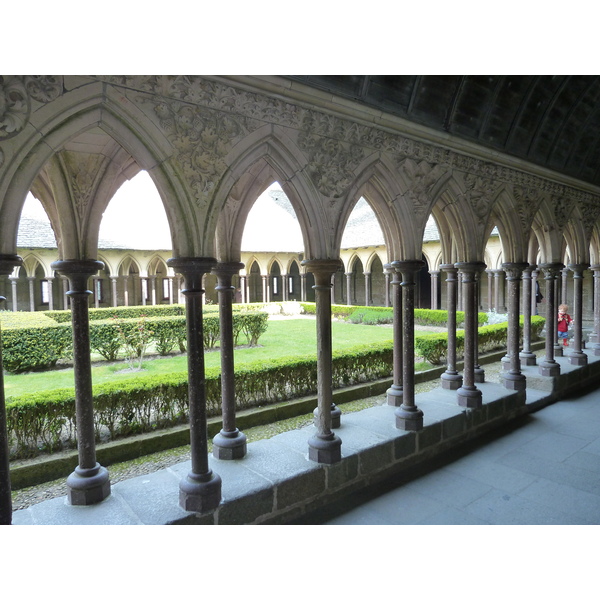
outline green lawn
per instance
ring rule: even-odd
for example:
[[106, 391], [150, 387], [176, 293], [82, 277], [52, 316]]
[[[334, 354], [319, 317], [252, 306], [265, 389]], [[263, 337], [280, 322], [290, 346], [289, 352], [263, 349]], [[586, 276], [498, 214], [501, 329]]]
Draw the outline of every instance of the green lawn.
[[[259, 341], [260, 347], [237, 349], [235, 353], [235, 363], [240, 364], [258, 361], [268, 361], [276, 358], [311, 355], [316, 357], [316, 321], [311, 319], [270, 320], [268, 328]], [[15, 375], [5, 374], [5, 389], [7, 397], [18, 396], [25, 393], [73, 386], [73, 369], [64, 369]], [[332, 321], [332, 344], [334, 350], [346, 348], [361, 344], [392, 340], [393, 328], [387, 327], [353, 324], [342, 322]], [[164, 357], [144, 361], [144, 372], [150, 374], [183, 372], [187, 371], [187, 359], [185, 355]], [[93, 384], [111, 381], [115, 378], [140, 377], [140, 372], [119, 372], [127, 369], [129, 365], [125, 362], [117, 364], [92, 366]], [[220, 354], [218, 350], [205, 353], [205, 367], [220, 367]], [[99, 355], [93, 355], [92, 359], [99, 359]]]

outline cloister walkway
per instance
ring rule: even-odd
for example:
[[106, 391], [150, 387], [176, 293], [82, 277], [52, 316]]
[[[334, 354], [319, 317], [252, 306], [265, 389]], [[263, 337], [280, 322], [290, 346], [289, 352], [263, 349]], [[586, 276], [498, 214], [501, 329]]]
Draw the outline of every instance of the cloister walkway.
[[[365, 490], [347, 494], [315, 512], [287, 511], [280, 519], [264, 518], [265, 506], [276, 503], [293, 507], [298, 492], [319, 497], [324, 478], [327, 484], [344, 477], [353, 467], [352, 459], [358, 455], [358, 472], [381, 463], [391, 440], [398, 455], [398, 447], [416, 434], [395, 430], [392, 407], [385, 404], [343, 416], [339, 431], [345, 462], [327, 467], [307, 460], [306, 441], [313, 433], [313, 426], [249, 444], [247, 457], [237, 461], [219, 461], [210, 457], [212, 469], [223, 478], [223, 501], [217, 512], [202, 516], [186, 512], [178, 506], [178, 482], [190, 469], [190, 461], [114, 484], [111, 496], [96, 506], [70, 506], [62, 496], [13, 513], [13, 525], [62, 525], [108, 524], [119, 525], [169, 524], [316, 523], [347, 524], [600, 524], [600, 391], [596, 389], [573, 397], [556, 399], [555, 389], [560, 378], [578, 376], [580, 367], [569, 365], [567, 357], [556, 357], [562, 372], [558, 379], [537, 377], [537, 366], [523, 368], [530, 385], [526, 392], [526, 407], [521, 417], [427, 463], [418, 464], [398, 476], [413, 479], [397, 488], [399, 479], [374, 481]], [[456, 405], [455, 392], [438, 389], [415, 396], [426, 417], [421, 445], [437, 431], [452, 431], [465, 411]], [[513, 393], [494, 383], [480, 383], [487, 411], [491, 414], [493, 404], [507, 402]], [[589, 370], [598, 371], [600, 359], [588, 350]]]

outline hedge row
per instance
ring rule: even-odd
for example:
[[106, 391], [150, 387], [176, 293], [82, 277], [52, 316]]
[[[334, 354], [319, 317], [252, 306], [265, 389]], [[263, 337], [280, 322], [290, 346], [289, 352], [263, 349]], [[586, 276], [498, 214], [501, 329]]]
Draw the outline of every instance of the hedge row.
[[[448, 341], [447, 332], [437, 334], [429, 334], [415, 335], [415, 354], [434, 365], [440, 364], [447, 359]], [[483, 326], [478, 328], [478, 341], [480, 353], [488, 352], [506, 347], [508, 322]], [[545, 318], [538, 316], [531, 316], [531, 341], [537, 341], [545, 324]], [[456, 346], [457, 360], [462, 359], [464, 348], [464, 330], [456, 331]], [[520, 320], [520, 339], [522, 335], [524, 320], [521, 315]]]
[[[187, 422], [188, 416], [187, 393], [187, 376], [183, 374], [148, 376], [94, 386], [95, 425], [97, 441], [105, 441]], [[7, 399], [7, 415], [11, 456], [16, 459], [76, 446], [74, 395], [72, 390], [64, 389], [27, 395], [17, 399]], [[236, 369], [235, 388], [237, 410], [279, 402], [314, 393], [317, 389], [317, 371], [315, 358], [286, 359], [241, 366]], [[393, 368], [393, 342], [386, 342], [357, 347], [343, 352], [333, 352], [333, 386], [337, 388], [391, 376]], [[441, 334], [416, 337], [415, 342], [417, 356], [425, 356], [431, 362], [439, 362], [447, 351], [447, 336]], [[483, 352], [506, 346], [507, 323], [479, 328], [479, 350]], [[221, 413], [220, 384], [220, 369], [206, 369], [207, 416], [215, 416]], [[537, 339], [545, 321], [542, 317], [532, 317], [532, 339]], [[458, 332], [458, 356], [462, 354], [463, 332]]]
[[[134, 345], [140, 327], [144, 327], [148, 335], [148, 342], [154, 344], [157, 352], [163, 356], [175, 351], [186, 351], [186, 316], [117, 319], [109, 319], [90, 322], [90, 346], [93, 351], [97, 352], [107, 360], [116, 360], [128, 340]], [[3, 332], [2, 341], [3, 363], [7, 372], [16, 373], [32, 370], [41, 370], [53, 367], [60, 360], [68, 360], [72, 355], [72, 329], [70, 323], [57, 323], [48, 319], [49, 323], [32, 327], [10, 328]], [[243, 342], [254, 347], [267, 328], [268, 314], [252, 311], [236, 311], [233, 316], [234, 343], [238, 345]], [[220, 322], [218, 314], [212, 311], [204, 315], [203, 322], [204, 348], [210, 349], [216, 346], [220, 338]], [[140, 345], [138, 356], [143, 352]]]
[[[88, 311], [89, 321], [101, 320], [105, 320], [113, 317], [121, 319], [132, 319], [144, 317], [155, 317], [178, 316], [185, 315], [185, 306], [180, 304], [174, 304], [172, 305], [156, 305], [103, 308], [90, 308]], [[42, 314], [59, 323], [71, 322], [71, 310], [54, 310], [52, 311], [43, 311]], [[209, 312], [215, 309], [209, 306], [204, 306], [204, 312]]]
[[[119, 382], [106, 383], [94, 386], [94, 414], [96, 437], [98, 441], [106, 441], [187, 422], [188, 418], [188, 393], [187, 374], [179, 374], [138, 377]], [[16, 400], [8, 398], [6, 410], [11, 458], [25, 458], [76, 446], [75, 405], [73, 389], [62, 389], [23, 396]], [[317, 392], [316, 358], [286, 359], [241, 366], [236, 370], [235, 391], [238, 410], [284, 401]], [[335, 352], [333, 356], [333, 379], [337, 388], [364, 381], [390, 376], [392, 372], [392, 344], [388, 342], [376, 345], [360, 346], [345, 352]], [[207, 417], [221, 414], [220, 369], [206, 369]]]
[[[332, 304], [331, 308], [332, 316], [339, 318], [345, 318], [357, 323], [361, 322], [366, 324], [389, 323], [393, 321], [393, 308], [389, 307], [342, 305]], [[443, 327], [447, 325], [448, 314], [446, 310], [414, 309], [414, 319], [416, 325], [437, 326]], [[316, 315], [316, 303], [301, 303], [304, 313]], [[456, 322], [458, 327], [464, 323], [464, 311], [456, 311]], [[486, 313], [478, 313], [478, 321], [479, 325], [484, 325], [487, 321], [488, 317]], [[368, 319], [359, 318], [366, 314]]]

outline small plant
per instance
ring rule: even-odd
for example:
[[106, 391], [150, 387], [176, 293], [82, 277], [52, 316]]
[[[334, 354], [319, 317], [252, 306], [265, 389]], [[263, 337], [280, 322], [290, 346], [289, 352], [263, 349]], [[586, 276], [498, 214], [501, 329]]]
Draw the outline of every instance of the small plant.
[[116, 323], [119, 336], [121, 339], [131, 369], [141, 369], [144, 357], [153, 336], [153, 331], [149, 328], [144, 314], [140, 319], [131, 326], [127, 326], [122, 320]]

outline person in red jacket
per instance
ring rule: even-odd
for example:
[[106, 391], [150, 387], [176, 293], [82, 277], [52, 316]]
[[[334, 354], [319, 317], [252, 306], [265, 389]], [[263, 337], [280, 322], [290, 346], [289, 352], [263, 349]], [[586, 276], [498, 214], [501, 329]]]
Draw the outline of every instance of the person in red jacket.
[[568, 313], [568, 305], [564, 304], [560, 304], [558, 308], [558, 317], [557, 330], [558, 338], [563, 340], [563, 346], [568, 346], [568, 333], [569, 325], [574, 321]]

